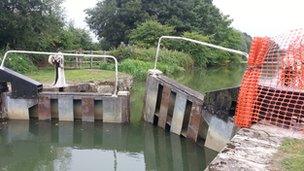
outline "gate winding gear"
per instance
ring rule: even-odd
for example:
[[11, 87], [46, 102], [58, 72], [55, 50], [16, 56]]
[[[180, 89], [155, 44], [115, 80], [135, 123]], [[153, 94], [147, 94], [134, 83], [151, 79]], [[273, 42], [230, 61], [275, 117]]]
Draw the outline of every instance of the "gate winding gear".
[[285, 34], [280, 35], [276, 37], [258, 37], [253, 39], [250, 52], [249, 54], [248, 65], [243, 78], [238, 99], [235, 120], [236, 125], [240, 127], [249, 127], [254, 123], [258, 123], [270, 125], [274, 125], [285, 128], [290, 128], [300, 130], [304, 129], [304, 29], [298, 29]]

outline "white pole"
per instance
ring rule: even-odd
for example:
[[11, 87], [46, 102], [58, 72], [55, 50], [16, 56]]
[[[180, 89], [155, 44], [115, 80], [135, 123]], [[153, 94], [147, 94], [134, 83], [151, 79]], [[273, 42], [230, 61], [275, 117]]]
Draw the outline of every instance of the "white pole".
[[162, 39], [168, 39], [183, 40], [198, 44], [212, 48], [218, 49], [224, 51], [226, 51], [232, 53], [238, 54], [246, 57], [247, 59], [248, 57], [248, 53], [237, 50], [224, 47], [208, 43], [191, 39], [182, 37], [172, 36], [162, 36], [161, 38], [160, 36], [158, 43], [156, 53], [155, 59], [154, 70], [158, 69], [157, 68], [157, 65], [160, 49]]
[[[109, 58], [113, 60], [114, 60], [115, 64], [115, 86], [113, 96], [117, 96], [118, 88], [118, 62], [116, 58], [116, 57], [109, 55], [102, 55], [84, 54], [78, 54], [66, 53], [62, 53], [62, 55], [66, 56], [83, 57], [102, 58]], [[12, 50], [5, 52], [0, 68], [1, 69], [5, 68], [4, 67], [4, 64], [6, 59], [8, 55], [9, 54], [13, 53], [22, 54], [28, 54], [45, 55], [55, 55], [59, 53], [53, 52], [46, 52], [30, 51]]]

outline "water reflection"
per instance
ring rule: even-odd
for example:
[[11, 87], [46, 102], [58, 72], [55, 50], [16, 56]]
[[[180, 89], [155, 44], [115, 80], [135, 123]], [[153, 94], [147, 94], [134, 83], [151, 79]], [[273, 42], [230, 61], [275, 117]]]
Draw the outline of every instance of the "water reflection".
[[239, 86], [244, 72], [246, 67], [246, 65], [242, 64], [242, 65], [223, 67], [209, 68], [208, 70], [196, 69], [191, 71], [187, 73], [177, 75], [173, 78], [175, 79], [179, 82], [195, 90], [203, 93], [204, 92], [209, 91], [226, 88], [230, 87]]
[[91, 170], [183, 170], [203, 170], [208, 162], [213, 159], [216, 153], [207, 149], [203, 149], [185, 139], [182, 139], [178, 136], [167, 133], [160, 129], [147, 124], [135, 126], [136, 125], [129, 125], [89, 123], [63, 123], [16, 121], [10, 121], [6, 124], [0, 126], [0, 170]]

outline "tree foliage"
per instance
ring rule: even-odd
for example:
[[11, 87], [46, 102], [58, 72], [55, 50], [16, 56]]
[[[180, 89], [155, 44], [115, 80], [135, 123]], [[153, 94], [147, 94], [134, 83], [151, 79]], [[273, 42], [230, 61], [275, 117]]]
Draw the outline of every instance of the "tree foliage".
[[109, 42], [111, 46], [115, 45], [116, 46], [123, 42], [128, 42], [128, 36], [131, 30], [135, 28], [137, 24], [139, 24], [147, 18], [147, 14], [142, 10], [142, 4], [140, 0], [105, 0], [100, 2], [99, 2], [95, 8], [87, 10], [87, 14], [90, 16], [86, 19], [90, 27], [100, 38], [104, 38], [103, 41]]
[[57, 35], [64, 23], [61, 15], [62, 11], [60, 7], [62, 0], [1, 0], [0, 5], [0, 48], [7, 47], [18, 49], [29, 49], [34, 50], [51, 49], [55, 46], [54, 42], [58, 41], [58, 37]]
[[15, 49], [37, 50], [50, 51], [55, 51], [59, 48], [64, 49], [89, 49], [94, 48], [91, 38], [88, 31], [83, 29], [75, 28], [72, 24], [66, 25], [64, 20], [63, 13], [61, 6], [63, 0], [4, 0], [0, 2], [0, 49], [8, 48]]
[[78, 28], [76, 28], [72, 25], [71, 24], [68, 26], [63, 28], [60, 35], [59, 42], [57, 42], [57, 46], [67, 50], [80, 49], [91, 49], [93, 48], [92, 39], [89, 34], [87, 30]]
[[164, 35], [170, 35], [174, 33], [174, 27], [169, 26], [167, 25], [163, 25], [158, 22], [153, 20], [150, 20], [145, 22], [140, 25], [130, 33], [129, 38], [130, 36], [130, 40], [133, 44], [138, 46], [147, 48], [152, 46], [156, 46], [159, 38]]
[[227, 17], [220, 13], [219, 9], [214, 6], [211, 0], [133, 0], [105, 0], [98, 3], [97, 6], [87, 11], [88, 16], [87, 21], [91, 29], [95, 31], [100, 38], [103, 38], [113, 46], [117, 46], [122, 42], [128, 43], [129, 39], [128, 34], [139, 24], [149, 19], [153, 19], [164, 25], [166, 24], [174, 26], [176, 36], [177, 35], [181, 35], [185, 32], [191, 32], [193, 31], [198, 32], [204, 35], [213, 35], [215, 42], [220, 42], [227, 37], [227, 31], [231, 22]]

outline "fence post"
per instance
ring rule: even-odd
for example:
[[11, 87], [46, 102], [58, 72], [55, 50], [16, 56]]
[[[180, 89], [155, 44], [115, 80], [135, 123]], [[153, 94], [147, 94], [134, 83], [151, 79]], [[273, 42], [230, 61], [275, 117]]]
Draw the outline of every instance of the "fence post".
[[[90, 69], [92, 69], [93, 58], [91, 56], [90, 59]], [[90, 54], [93, 54], [93, 51], [91, 49]]]
[[[77, 57], [75, 59], [76, 67], [78, 70], [79, 66], [79, 58]], [[76, 54], [79, 54], [79, 51], [76, 51]]]

